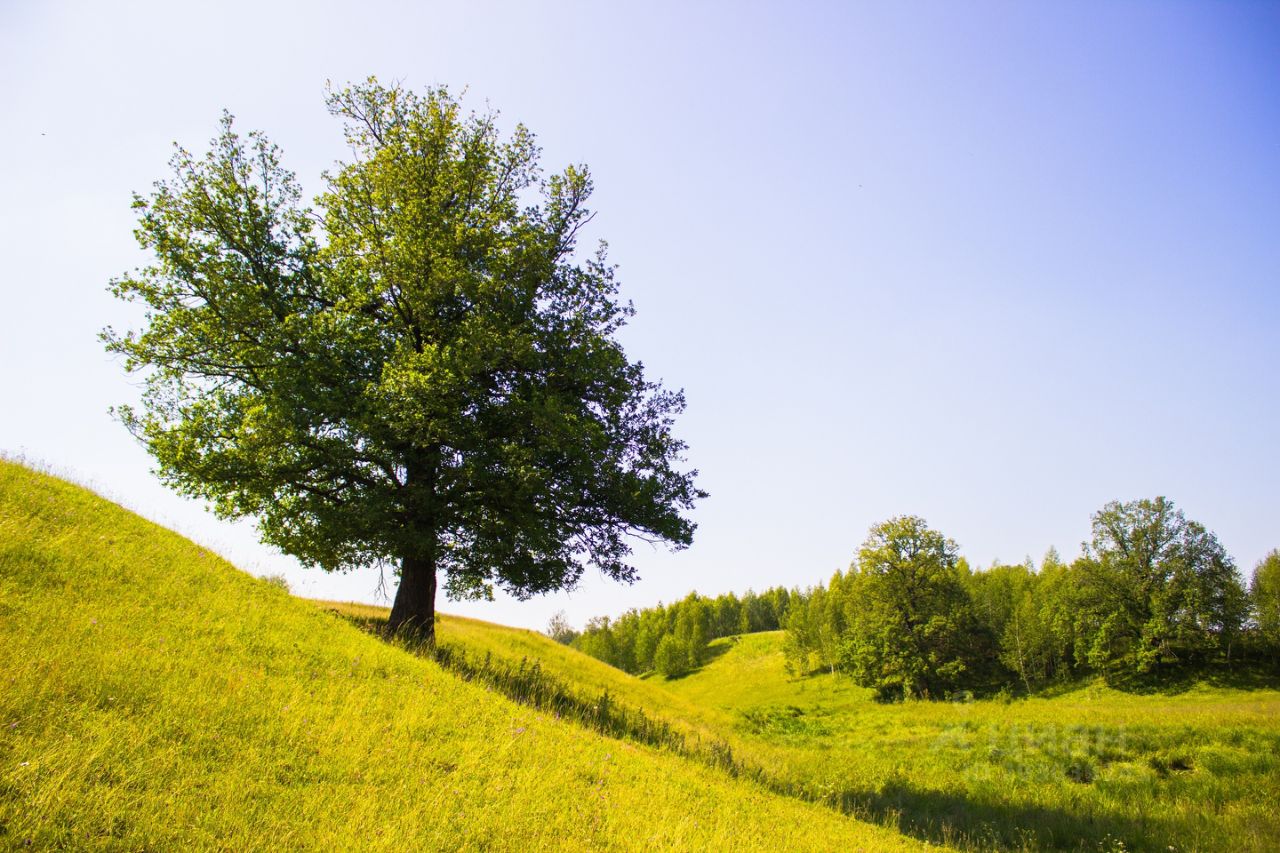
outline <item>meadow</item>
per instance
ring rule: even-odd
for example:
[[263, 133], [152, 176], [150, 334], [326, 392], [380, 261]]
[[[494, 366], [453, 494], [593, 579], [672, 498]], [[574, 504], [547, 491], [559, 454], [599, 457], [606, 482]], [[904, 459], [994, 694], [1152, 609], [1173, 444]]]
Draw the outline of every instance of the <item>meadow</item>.
[[[535, 633], [445, 615], [438, 625], [441, 644], [495, 660], [535, 663], [558, 684], [574, 685], [585, 702], [606, 692], [616, 706], [640, 710], [684, 736], [679, 748], [693, 759], [752, 780], [778, 794], [813, 802], [931, 843], [967, 849], [1192, 850], [1276, 850], [1280, 826], [1280, 691], [1251, 672], [1224, 673], [1216, 684], [1196, 679], [1157, 691], [1142, 686], [1116, 687], [1096, 679], [1033, 696], [947, 702], [913, 701], [883, 704], [845, 677], [829, 674], [795, 677], [786, 670], [782, 632], [765, 632], [715, 640], [708, 665], [681, 679], [635, 678]], [[320, 605], [365, 620], [366, 627], [375, 628], [385, 609], [328, 602]], [[523, 685], [507, 685], [510, 695], [519, 699]]]
[[1153, 689], [1085, 681], [1029, 698], [881, 703], [840, 675], [793, 676], [786, 669], [779, 631], [716, 639], [705, 666], [678, 680], [631, 676], [535, 632], [442, 615], [437, 649], [408, 648], [380, 637], [384, 608], [302, 600], [233, 568], [215, 555], [76, 486], [4, 461], [0, 474], [0, 847], [47, 849], [457, 849], [882, 850], [937, 846], [965, 849], [1269, 850], [1280, 834], [1280, 690], [1243, 672]]
[[0, 848], [88, 850], [360, 850], [911, 849], [909, 838], [767, 790], [666, 750], [610, 737], [505, 698], [234, 568], [212, 553], [82, 489], [7, 461], [0, 464]]
[[875, 702], [872, 691], [831, 673], [795, 679], [785, 671], [781, 631], [716, 641], [716, 658], [700, 671], [666, 684], [674, 694], [732, 716], [749, 754], [757, 754], [779, 772], [825, 789], [859, 817], [881, 821], [913, 836], [968, 847], [1164, 850], [1271, 850], [1280, 845], [1280, 690], [1258, 685], [1252, 673], [1225, 674], [1214, 682], [1194, 681], [1159, 691], [1117, 688], [1097, 679], [1029, 697], [953, 702]]

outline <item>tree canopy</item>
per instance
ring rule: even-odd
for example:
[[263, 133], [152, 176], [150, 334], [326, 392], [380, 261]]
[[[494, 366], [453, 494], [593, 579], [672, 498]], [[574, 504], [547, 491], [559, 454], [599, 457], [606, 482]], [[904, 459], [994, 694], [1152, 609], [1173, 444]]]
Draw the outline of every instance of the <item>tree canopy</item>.
[[633, 312], [623, 300], [603, 243], [585, 257], [576, 250], [593, 184], [584, 166], [543, 177], [535, 137], [521, 125], [503, 139], [493, 114], [471, 114], [443, 87], [417, 93], [371, 81], [329, 93], [328, 111], [342, 122], [352, 158], [325, 175], [327, 189], [308, 206], [276, 147], [261, 134], [237, 135], [230, 115], [202, 158], [178, 148], [169, 178], [135, 199], [138, 242], [154, 255], [154, 264], [112, 281], [114, 294], [146, 306], [142, 330], [102, 333], [106, 346], [146, 379], [141, 408], [119, 407], [120, 417], [156, 459], [161, 480], [184, 494], [208, 499], [223, 517], [256, 517], [263, 539], [312, 566], [334, 571], [391, 563], [401, 575], [390, 626], [432, 633], [437, 571], [454, 597], [489, 596], [495, 584], [520, 598], [574, 584], [588, 565], [621, 582], [636, 578], [628, 557], [633, 536], [684, 548], [695, 530], [685, 514], [704, 494], [681, 464], [685, 445], [671, 433], [684, 396], [647, 379], [640, 363], [629, 361], [615, 335]]
[[1197, 522], [1189, 520], [1164, 497], [1125, 503], [1111, 502], [1093, 516], [1093, 537], [1082, 563], [1082, 606], [1093, 619], [1093, 637], [1089, 650], [1092, 663], [1101, 666], [1117, 660], [1145, 672], [1160, 663], [1207, 654], [1239, 630], [1246, 614], [1247, 600], [1235, 566], [1213, 533]]
[[862, 685], [876, 688], [883, 695], [938, 696], [955, 686], [972, 664], [970, 628], [974, 621], [955, 542], [932, 529], [920, 517], [904, 516], [873, 526], [858, 555], [856, 581], [859, 603], [844, 650], [852, 675]]
[[1256, 565], [1250, 587], [1250, 593], [1254, 610], [1253, 617], [1258, 631], [1266, 645], [1280, 653], [1280, 549], [1273, 549]]
[[951, 541], [913, 517], [897, 518], [875, 526], [848, 573], [836, 572], [827, 585], [791, 593], [785, 648], [789, 669], [800, 674], [821, 668], [846, 673], [886, 698], [908, 695], [946, 696], [960, 691], [1020, 687], [1028, 691], [1091, 672], [1129, 679], [1250, 657], [1274, 666], [1280, 646], [1280, 551], [1259, 562], [1251, 592], [1246, 592], [1233, 562], [1210, 530], [1186, 517], [1165, 497], [1147, 500], [1109, 503], [1092, 516], [1093, 535], [1080, 557], [1068, 564], [1051, 548], [1038, 567], [1030, 560], [971, 572]]

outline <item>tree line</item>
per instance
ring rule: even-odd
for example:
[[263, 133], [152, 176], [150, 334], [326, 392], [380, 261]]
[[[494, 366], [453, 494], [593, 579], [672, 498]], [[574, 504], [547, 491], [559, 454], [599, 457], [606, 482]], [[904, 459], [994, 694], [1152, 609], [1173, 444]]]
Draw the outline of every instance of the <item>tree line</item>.
[[829, 582], [794, 595], [786, 623], [785, 650], [789, 668], [799, 674], [822, 670], [845, 673], [883, 698], [948, 696], [958, 692], [1016, 687], [1029, 691], [1091, 673], [1156, 674], [1189, 665], [1256, 659], [1274, 665], [1280, 652], [1280, 551], [1273, 551], [1259, 566], [1247, 590], [1233, 562], [1210, 530], [1189, 519], [1166, 498], [1110, 503], [1092, 517], [1092, 537], [1076, 560], [1066, 564], [1052, 548], [1038, 567], [1031, 561], [973, 572], [953, 542], [915, 516], [898, 517], [872, 527], [849, 571], [835, 573]]
[[783, 629], [788, 670], [798, 675], [822, 671], [844, 674], [884, 698], [950, 696], [963, 691], [1034, 690], [1092, 673], [1157, 674], [1188, 665], [1251, 660], [1274, 666], [1280, 659], [1280, 550], [1272, 551], [1258, 566], [1247, 589], [1233, 561], [1213, 533], [1162, 498], [1108, 504], [1092, 516], [1092, 537], [1070, 564], [1051, 548], [1038, 566], [1032, 560], [975, 571], [959, 553], [957, 544], [916, 516], [897, 517], [873, 526], [848, 571], [837, 571], [828, 582], [804, 590], [775, 587], [760, 594], [703, 596], [693, 593], [677, 603], [590, 620], [580, 633], [558, 615], [548, 631], [557, 639], [624, 671], [677, 677], [703, 664], [712, 639], [743, 633]]
[[798, 593], [779, 586], [758, 594], [750, 590], [741, 597], [730, 593], [711, 598], [692, 593], [680, 601], [651, 608], [629, 610], [615, 619], [604, 617], [591, 618], [581, 632], [573, 631], [561, 613], [552, 618], [548, 633], [554, 638], [606, 663], [633, 674], [654, 671], [667, 678], [678, 677], [705, 663], [709, 643], [716, 638], [745, 633], [779, 630], [786, 622], [793, 598]]

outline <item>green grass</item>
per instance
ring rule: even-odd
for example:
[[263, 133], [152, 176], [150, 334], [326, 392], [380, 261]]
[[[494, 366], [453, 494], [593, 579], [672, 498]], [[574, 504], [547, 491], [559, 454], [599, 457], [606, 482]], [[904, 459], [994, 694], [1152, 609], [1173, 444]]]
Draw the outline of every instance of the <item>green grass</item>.
[[[838, 675], [793, 678], [785, 671], [778, 632], [718, 640], [709, 664], [683, 679], [634, 678], [536, 633], [446, 615], [438, 626], [441, 642], [471, 662], [464, 677], [357, 628], [383, 619], [385, 609], [301, 601], [234, 569], [212, 554], [85, 491], [10, 463], [0, 463], [0, 848], [75, 849], [892, 849], [919, 840], [970, 848], [1119, 850], [1268, 850], [1280, 839], [1280, 690], [1185, 681], [1163, 692], [1132, 683], [1119, 690], [1097, 680], [1028, 699], [882, 704]], [[671, 728], [682, 746], [656, 750], [639, 737], [608, 737], [609, 723], [509, 701], [545, 681], [564, 708], [590, 709], [606, 691], [612, 705]]]
[[1280, 842], [1280, 691], [1181, 684], [1175, 693], [1125, 693], [1098, 681], [1063, 688], [1056, 695], [1003, 701], [875, 703], [871, 692], [830, 673], [794, 679], [785, 671], [780, 631], [717, 641], [714, 660], [699, 672], [667, 684], [674, 694], [735, 717], [745, 755], [757, 755], [793, 777], [826, 787], [866, 819], [894, 819], [902, 832], [972, 846], [1179, 850], [1275, 850]]
[[[1280, 691], [1266, 686], [1247, 689], [1184, 681], [1165, 691], [1115, 689], [1100, 681], [1062, 687], [1053, 694], [1023, 699], [883, 704], [845, 678], [826, 674], [797, 678], [785, 671], [780, 631], [716, 640], [710, 662], [692, 675], [671, 681], [633, 678], [535, 633], [443, 616], [439, 629], [442, 643], [461, 645], [472, 653], [540, 661], [548, 671], [590, 693], [602, 690], [708, 742], [728, 743], [739, 766], [759, 772], [774, 789], [812, 799], [925, 840], [976, 849], [1187, 850], [1272, 850], [1280, 837]], [[385, 617], [385, 609], [363, 608], [367, 618]]]
[[674, 849], [889, 849], [913, 846], [905, 837], [769, 791], [667, 751], [606, 737], [504, 698], [238, 571], [209, 552], [79, 488], [8, 462], [0, 462], [0, 846], [45, 849]]
[[[675, 695], [658, 680], [636, 678], [536, 631], [514, 628], [471, 618], [438, 614], [437, 636], [440, 646], [459, 649], [476, 661], [491, 657], [511, 665], [521, 661], [536, 662], [550, 678], [573, 687], [584, 699], [595, 699], [607, 692], [613, 702], [624, 708], [641, 709], [670, 726], [689, 741], [690, 746], [718, 739], [732, 723], [732, 717]], [[389, 608], [346, 602], [316, 601], [323, 610], [337, 613], [374, 632], [380, 632], [386, 623]]]

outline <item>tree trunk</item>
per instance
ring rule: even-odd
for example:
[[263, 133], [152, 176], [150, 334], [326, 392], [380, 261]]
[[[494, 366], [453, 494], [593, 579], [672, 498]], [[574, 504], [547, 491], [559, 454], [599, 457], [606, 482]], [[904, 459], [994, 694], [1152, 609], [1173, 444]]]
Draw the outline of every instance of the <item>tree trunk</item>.
[[387, 626], [389, 633], [428, 643], [434, 643], [435, 629], [436, 563], [437, 551], [435, 504], [436, 473], [439, 461], [439, 447], [429, 447], [419, 454], [410, 454], [406, 460], [406, 478], [405, 483], [408, 532], [413, 533], [402, 546], [400, 582]]
[[434, 641], [435, 629], [435, 597], [437, 584], [434, 562], [417, 555], [406, 555], [402, 560], [400, 582], [388, 622], [388, 632], [393, 635], [407, 635], [415, 639], [429, 643]]

